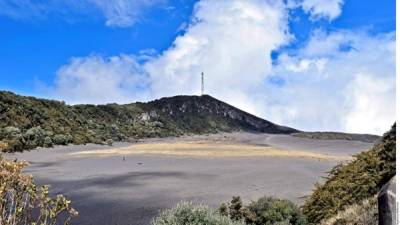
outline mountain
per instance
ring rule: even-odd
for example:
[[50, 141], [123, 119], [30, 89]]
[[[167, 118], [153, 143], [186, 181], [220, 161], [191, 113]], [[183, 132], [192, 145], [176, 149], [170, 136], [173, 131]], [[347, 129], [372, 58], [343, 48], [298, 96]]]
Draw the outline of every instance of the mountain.
[[245, 112], [208, 95], [198, 96], [177, 96], [165, 98], [144, 103], [95, 105], [68, 105], [61, 101], [49, 100], [23, 96], [5, 91], [0, 91], [0, 151], [18, 151], [35, 148], [39, 146], [48, 147], [61, 144], [110, 143], [114, 141], [132, 141], [139, 138], [175, 136], [190, 134], [200, 134], [221, 132], [243, 131], [287, 134], [299, 132], [295, 129], [278, 125]]

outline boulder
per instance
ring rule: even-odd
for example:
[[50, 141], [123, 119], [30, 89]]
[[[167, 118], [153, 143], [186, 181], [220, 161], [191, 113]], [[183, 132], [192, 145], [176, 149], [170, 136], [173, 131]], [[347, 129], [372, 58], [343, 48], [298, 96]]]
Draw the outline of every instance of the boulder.
[[383, 186], [379, 192], [378, 197], [379, 222], [379, 225], [396, 225], [396, 180], [395, 175], [390, 181]]

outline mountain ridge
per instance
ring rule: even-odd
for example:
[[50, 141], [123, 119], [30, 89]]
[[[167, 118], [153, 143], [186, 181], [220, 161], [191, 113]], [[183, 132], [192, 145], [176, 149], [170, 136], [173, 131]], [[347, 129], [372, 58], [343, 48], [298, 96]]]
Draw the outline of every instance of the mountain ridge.
[[68, 105], [61, 101], [44, 99], [19, 95], [6, 91], [0, 91], [0, 150], [5, 151], [18, 151], [40, 147], [50, 147], [55, 144], [63, 144], [110, 143], [114, 141], [130, 141], [140, 138], [155, 137], [178, 136], [186, 134], [204, 134], [208, 133], [242, 131], [259, 132], [279, 134], [287, 134], [301, 132], [292, 128], [278, 125], [253, 115], [208, 95], [198, 96], [189, 96], [183, 95], [163, 98], [147, 102], [139, 102], [119, 105], [119, 104], [94, 105], [88, 104]]

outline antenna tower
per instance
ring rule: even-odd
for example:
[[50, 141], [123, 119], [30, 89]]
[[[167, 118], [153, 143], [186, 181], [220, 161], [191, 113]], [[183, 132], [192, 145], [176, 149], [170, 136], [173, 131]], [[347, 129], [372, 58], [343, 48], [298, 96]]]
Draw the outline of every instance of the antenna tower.
[[202, 71], [201, 76], [201, 95], [204, 95], [204, 74]]

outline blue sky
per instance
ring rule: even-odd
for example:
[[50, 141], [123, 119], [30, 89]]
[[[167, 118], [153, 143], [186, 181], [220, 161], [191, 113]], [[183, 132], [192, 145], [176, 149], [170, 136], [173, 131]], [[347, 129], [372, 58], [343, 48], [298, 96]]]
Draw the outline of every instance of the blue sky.
[[[208, 85], [208, 93], [266, 119], [307, 130], [333, 130], [355, 132], [382, 133], [394, 119], [394, 59], [395, 0], [373, 1], [343, 0], [276, 0], [232, 1], [152, 0], [86, 0], [82, 1], [0, 0], [0, 47], [2, 55], [0, 62], [0, 89], [13, 91], [22, 94], [51, 98], [64, 99], [71, 104], [144, 101], [167, 95], [198, 93], [197, 75], [205, 69]], [[378, 111], [364, 113], [366, 108], [391, 108], [384, 113]], [[381, 85], [381, 90], [367, 89], [371, 83]], [[388, 59], [373, 57], [374, 54], [384, 56]], [[364, 125], [372, 120], [378, 124]], [[388, 66], [376, 66], [370, 68], [374, 63]], [[354, 66], [348, 63], [354, 59]], [[335, 67], [344, 68], [337, 71]]]
[[[71, 56], [83, 56], [95, 53], [107, 56], [121, 53], [136, 54], [145, 49], [154, 49], [161, 51], [169, 47], [178, 33], [181, 25], [189, 20], [195, 1], [186, 1], [182, 3], [178, 1], [171, 2], [153, 9], [141, 16], [136, 24], [127, 27], [111, 26], [105, 25], [105, 19], [100, 11], [90, 12], [80, 14], [71, 9], [71, 15], [61, 15], [54, 12], [47, 16], [40, 17], [34, 16], [28, 16], [20, 18], [7, 15], [0, 15], [0, 48], [3, 54], [3, 59], [0, 63], [1, 70], [0, 89], [7, 89], [28, 94], [41, 94], [36, 92], [34, 83], [38, 81], [50, 83], [54, 80], [57, 69], [68, 62]], [[20, 11], [17, 6], [12, 7], [11, 1], [1, 1], [0, 10], [2, 5], [7, 10]], [[68, 16], [75, 17], [72, 21]], [[167, 9], [171, 6], [175, 9]], [[35, 1], [31, 1], [33, 5]]]

